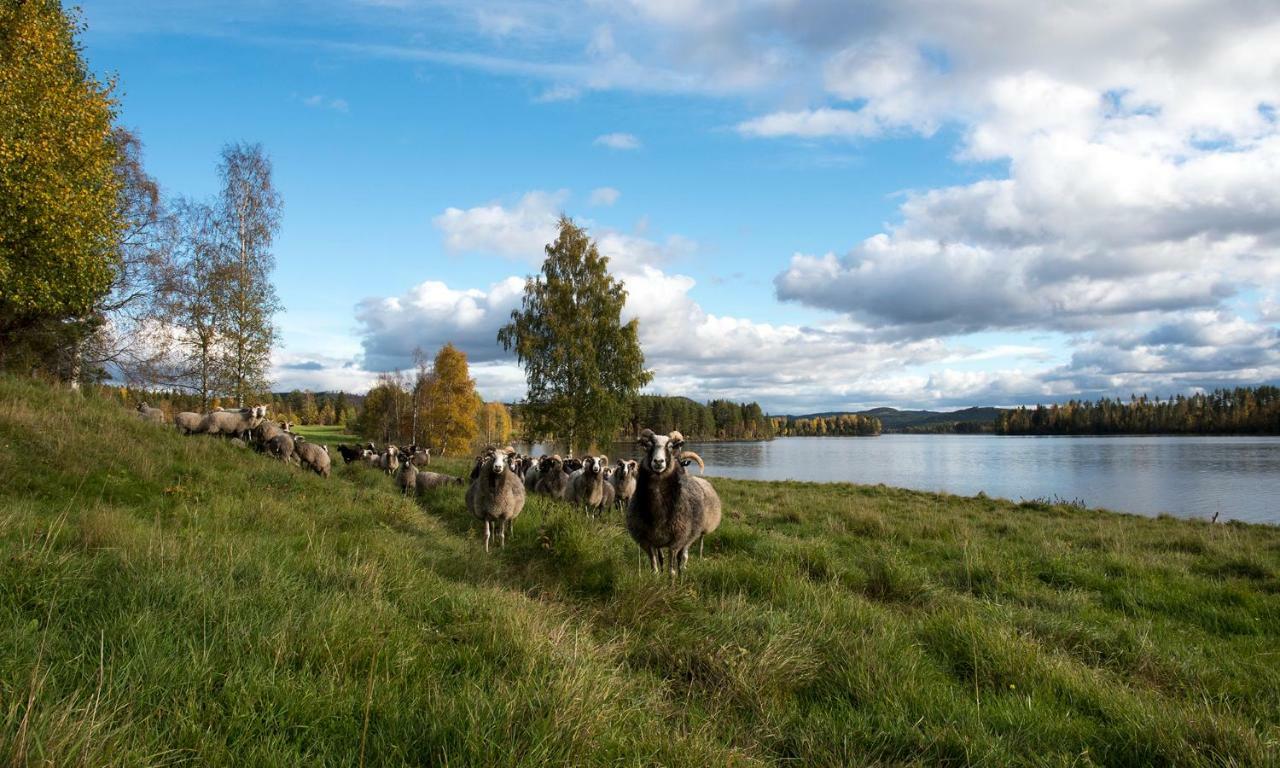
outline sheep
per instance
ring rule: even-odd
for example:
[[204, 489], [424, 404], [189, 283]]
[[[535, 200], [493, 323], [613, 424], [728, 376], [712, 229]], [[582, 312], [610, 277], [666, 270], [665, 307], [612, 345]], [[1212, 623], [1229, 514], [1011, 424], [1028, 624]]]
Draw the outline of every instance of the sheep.
[[463, 478], [451, 476], [429, 471], [419, 470], [416, 476], [416, 489], [420, 495], [428, 490], [449, 485], [463, 485]]
[[675, 577], [682, 573], [688, 559], [688, 549], [694, 541], [700, 541], [719, 526], [721, 518], [721, 503], [710, 483], [703, 478], [689, 475], [682, 464], [682, 459], [693, 459], [703, 466], [702, 459], [692, 452], [680, 450], [685, 440], [678, 430], [662, 437], [645, 428], [638, 441], [644, 452], [638, 468], [635, 491], [628, 504], [626, 520], [629, 533], [643, 551], [648, 554], [654, 573], [658, 572], [663, 559], [662, 549], [668, 549], [670, 574]]
[[263, 451], [267, 450], [269, 442], [278, 435], [287, 433], [291, 434], [292, 424], [284, 422], [275, 422], [264, 420], [263, 422], [254, 427], [251, 431], [251, 435], [254, 443]]
[[283, 462], [288, 463], [299, 461], [300, 457], [296, 457], [297, 445], [294, 435], [281, 431], [276, 434], [266, 441], [264, 448], [267, 453]]
[[388, 444], [386, 450], [380, 455], [379, 462], [379, 466], [385, 474], [390, 475], [394, 474], [400, 465], [399, 452], [398, 447], [393, 444]]
[[563, 464], [564, 472], [567, 474], [571, 474], [583, 468], [583, 460], [571, 457], [564, 459]]
[[620, 510], [625, 510], [631, 498], [634, 494], [636, 486], [636, 476], [638, 465], [637, 461], [619, 459], [611, 480], [613, 486], [615, 490], [615, 505]]
[[563, 499], [568, 485], [568, 476], [564, 471], [564, 460], [558, 455], [552, 455], [546, 462], [539, 473], [534, 489], [536, 493]]
[[360, 447], [343, 444], [337, 446], [338, 453], [342, 456], [344, 463], [349, 464], [361, 458], [363, 451]]
[[370, 468], [379, 468], [381, 458], [378, 453], [370, 449], [366, 448], [361, 451], [361, 459], [366, 466]]
[[163, 409], [149, 407], [145, 402], [140, 402], [137, 407], [137, 411], [140, 418], [145, 421], [163, 424], [165, 420]]
[[534, 492], [539, 477], [544, 467], [550, 460], [549, 456], [544, 455], [535, 460], [530, 457], [526, 460], [532, 465], [525, 472], [523, 480], [527, 491]]
[[417, 481], [418, 471], [416, 466], [410, 461], [405, 461], [400, 466], [396, 474], [396, 482], [401, 491], [402, 495], [408, 495], [416, 493], [417, 489]]
[[586, 507], [589, 514], [602, 511], [613, 503], [614, 487], [605, 481], [603, 472], [608, 463], [608, 456], [588, 456], [583, 461], [583, 467], [571, 475], [565, 498], [572, 503]]
[[201, 423], [203, 419], [203, 415], [195, 412], [181, 412], [174, 415], [174, 423], [177, 429], [184, 434], [188, 435], [199, 431]]
[[476, 477], [468, 488], [466, 494], [466, 505], [471, 514], [484, 523], [485, 551], [488, 552], [491, 535], [495, 533], [501, 547], [505, 547], [506, 534], [510, 529], [513, 521], [522, 511], [526, 497], [524, 486], [508, 462], [514, 452], [489, 449], [486, 453]]
[[294, 439], [294, 449], [301, 465], [305, 468], [310, 468], [322, 477], [328, 478], [330, 474], [331, 459], [326, 446], [307, 442], [304, 437], [299, 436]]
[[409, 457], [407, 460], [419, 468], [429, 466], [430, 462], [430, 448], [421, 448], [415, 444], [410, 446], [407, 455]]
[[246, 438], [251, 430], [259, 425], [266, 418], [267, 406], [260, 405], [252, 408], [243, 408], [237, 411], [215, 411], [205, 415], [201, 423], [199, 431], [206, 434]]

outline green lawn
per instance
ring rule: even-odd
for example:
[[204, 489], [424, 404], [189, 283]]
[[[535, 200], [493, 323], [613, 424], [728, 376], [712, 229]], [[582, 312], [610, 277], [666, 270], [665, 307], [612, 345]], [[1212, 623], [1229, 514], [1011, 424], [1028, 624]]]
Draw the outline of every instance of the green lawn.
[[[329, 481], [223, 442], [142, 423], [118, 406], [0, 377], [0, 759], [10, 764], [393, 765], [1275, 765], [1280, 763], [1280, 528], [1161, 519], [862, 486], [716, 480], [727, 518], [679, 585], [643, 571], [617, 515], [591, 522], [561, 504], [531, 499], [506, 550], [486, 557], [456, 487], [417, 501], [401, 498], [381, 473], [339, 464]], [[454, 459], [432, 464], [460, 474], [467, 461]]]

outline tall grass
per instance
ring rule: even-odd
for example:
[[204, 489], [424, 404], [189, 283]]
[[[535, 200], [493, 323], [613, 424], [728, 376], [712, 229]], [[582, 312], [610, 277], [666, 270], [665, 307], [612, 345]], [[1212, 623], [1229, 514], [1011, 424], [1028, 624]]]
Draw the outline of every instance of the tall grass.
[[[146, 425], [118, 407], [20, 380], [0, 379], [0, 759], [12, 764], [531, 765], [1270, 765], [1280, 758], [1280, 529], [1144, 518], [1053, 505], [946, 496], [878, 487], [716, 480], [728, 515], [679, 585], [643, 572], [616, 514], [594, 522], [558, 504], [531, 498], [506, 549], [486, 557], [456, 487], [414, 502], [400, 498], [381, 474], [344, 465], [327, 481], [225, 443]], [[461, 474], [463, 461], [432, 463]]]

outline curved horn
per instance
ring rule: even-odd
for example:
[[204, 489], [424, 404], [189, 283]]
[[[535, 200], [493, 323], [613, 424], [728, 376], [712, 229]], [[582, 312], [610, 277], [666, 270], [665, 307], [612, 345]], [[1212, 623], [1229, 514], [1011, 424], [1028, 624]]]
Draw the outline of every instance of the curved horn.
[[687, 458], [697, 462], [700, 468], [700, 474], [705, 473], [705, 464], [702, 458], [696, 453], [692, 451], [680, 451], [679, 458], [683, 460]]
[[599, 457], [602, 461], [603, 466], [604, 465], [608, 465], [609, 463], [609, 457], [603, 454]]

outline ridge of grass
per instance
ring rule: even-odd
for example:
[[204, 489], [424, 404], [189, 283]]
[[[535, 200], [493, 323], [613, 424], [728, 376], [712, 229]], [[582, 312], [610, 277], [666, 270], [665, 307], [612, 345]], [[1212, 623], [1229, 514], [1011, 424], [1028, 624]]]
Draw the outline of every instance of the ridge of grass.
[[[506, 550], [485, 557], [457, 487], [416, 501], [398, 496], [389, 478], [357, 466], [340, 466], [328, 481], [219, 441], [145, 424], [114, 404], [14, 378], [0, 378], [0, 759], [12, 764], [533, 765], [1274, 765], [1280, 754], [1280, 528], [1138, 517], [1066, 506], [958, 497], [874, 486], [715, 480], [727, 518], [679, 585], [639, 570], [636, 552], [616, 514], [594, 522], [558, 503], [531, 497]], [[431, 465], [460, 475], [464, 459]]]

